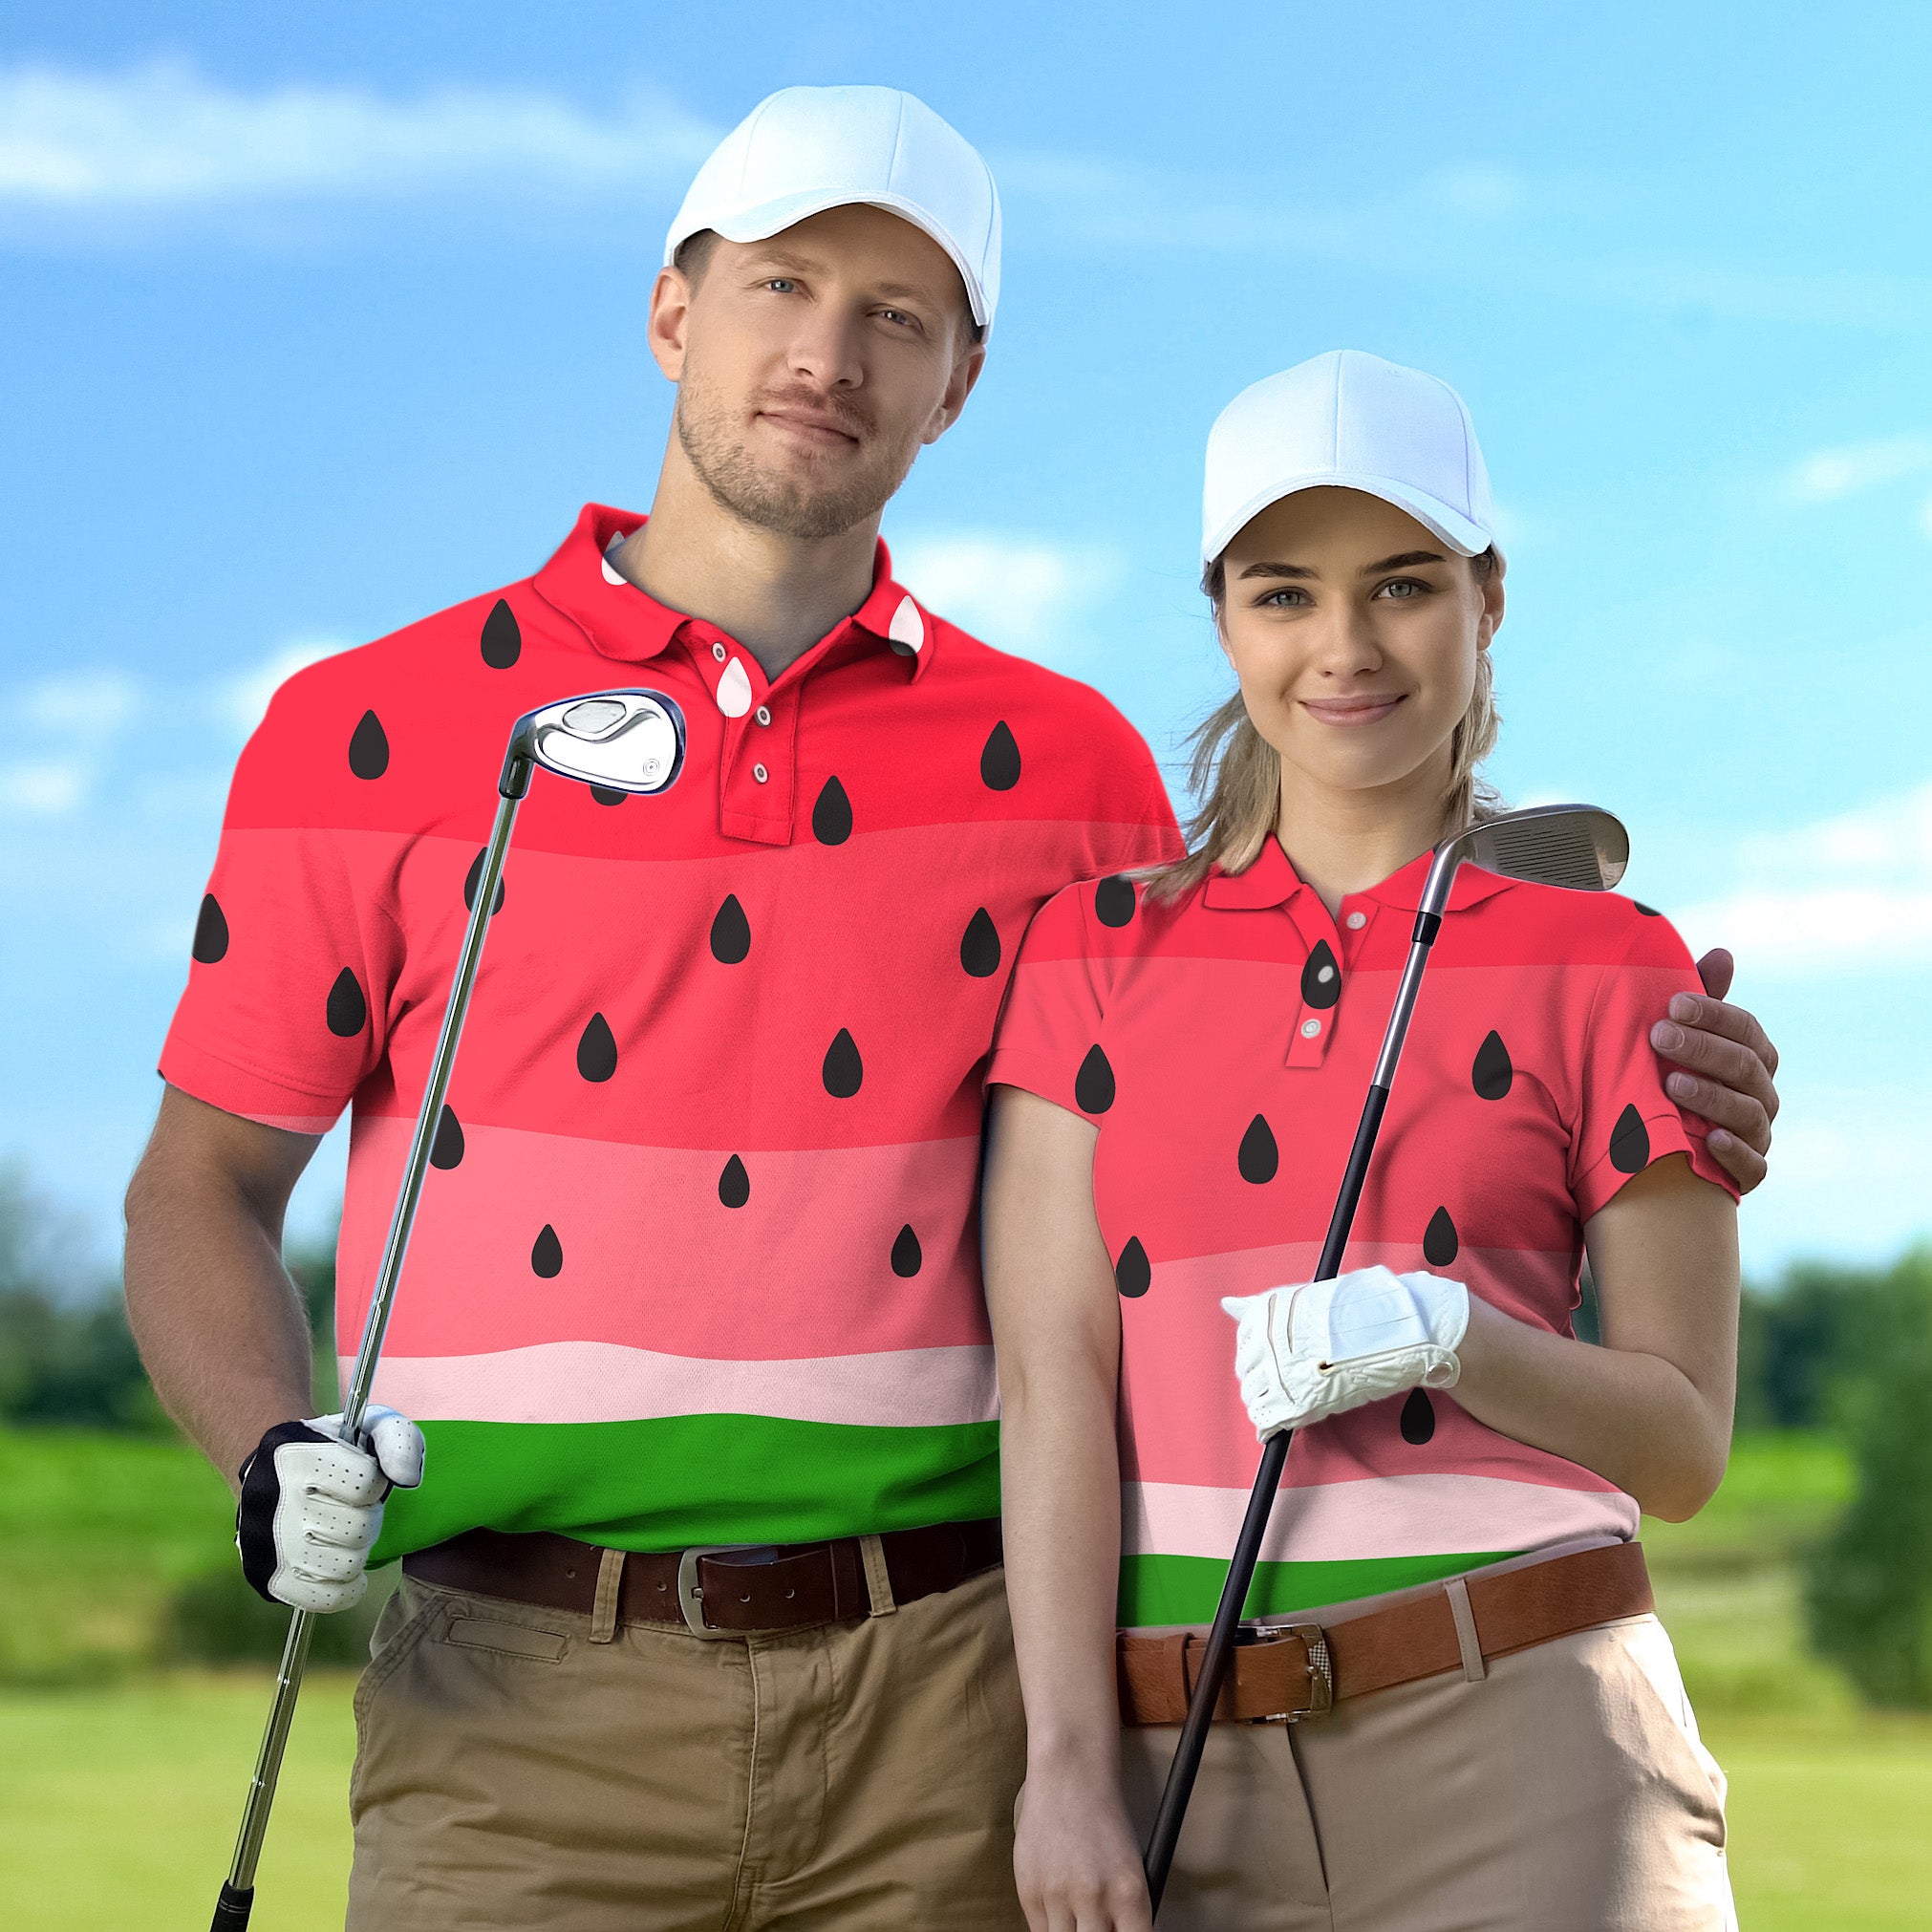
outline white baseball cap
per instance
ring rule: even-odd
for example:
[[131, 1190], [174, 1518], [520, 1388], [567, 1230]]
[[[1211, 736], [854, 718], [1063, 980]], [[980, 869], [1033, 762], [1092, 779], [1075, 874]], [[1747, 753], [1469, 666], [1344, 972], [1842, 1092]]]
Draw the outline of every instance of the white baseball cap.
[[1305, 489], [1327, 486], [1361, 490], [1402, 507], [1460, 555], [1473, 556], [1494, 546], [1494, 517], [1488, 476], [1467, 405], [1447, 382], [1359, 350], [1328, 352], [1248, 387], [1224, 409], [1210, 431], [1206, 459], [1202, 558], [1211, 564], [1248, 522], [1272, 504]]
[[682, 242], [708, 228], [738, 244], [765, 239], [815, 214], [842, 205], [868, 204], [889, 209], [916, 225], [943, 247], [962, 276], [975, 322], [990, 329], [998, 294], [1001, 219], [997, 187], [985, 161], [950, 124], [910, 93], [876, 86], [790, 87], [771, 95], [730, 133], [700, 167], [668, 232], [663, 262], [669, 267]]

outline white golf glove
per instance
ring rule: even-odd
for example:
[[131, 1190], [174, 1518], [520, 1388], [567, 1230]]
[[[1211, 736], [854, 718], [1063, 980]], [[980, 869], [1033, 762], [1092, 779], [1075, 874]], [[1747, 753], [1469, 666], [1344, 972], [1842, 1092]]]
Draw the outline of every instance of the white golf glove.
[[1450, 1387], [1460, 1379], [1458, 1348], [1468, 1326], [1469, 1299], [1465, 1284], [1424, 1271], [1398, 1276], [1379, 1266], [1344, 1274], [1323, 1282], [1278, 1287], [1255, 1296], [1222, 1299], [1222, 1306], [1237, 1322], [1235, 1368], [1245, 1405], [1260, 1440], [1418, 1386]]
[[342, 1441], [340, 1413], [277, 1426], [268, 1431], [241, 1471], [236, 1538], [246, 1578], [264, 1598], [314, 1613], [351, 1608], [366, 1592], [365, 1561], [380, 1529], [383, 1500], [393, 1487], [415, 1488], [422, 1481], [425, 1441], [414, 1423], [391, 1408], [371, 1405], [365, 1409], [357, 1441]]

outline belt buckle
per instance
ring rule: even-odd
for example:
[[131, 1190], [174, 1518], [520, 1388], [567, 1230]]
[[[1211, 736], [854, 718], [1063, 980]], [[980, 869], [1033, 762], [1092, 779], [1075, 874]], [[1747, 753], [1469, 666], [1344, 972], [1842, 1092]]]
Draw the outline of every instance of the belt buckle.
[[703, 1617], [703, 1592], [698, 1582], [698, 1563], [704, 1556], [770, 1547], [766, 1545], [706, 1545], [688, 1548], [679, 1553], [676, 1587], [677, 1604], [685, 1625], [691, 1634], [701, 1639], [713, 1641], [736, 1638], [740, 1633], [709, 1625]]
[[1294, 1723], [1305, 1717], [1322, 1714], [1333, 1708], [1334, 1682], [1332, 1660], [1323, 1626], [1313, 1622], [1272, 1626], [1268, 1641], [1277, 1642], [1289, 1636], [1302, 1640], [1307, 1660], [1310, 1704], [1304, 1708], [1264, 1714], [1250, 1721], [1256, 1723]]

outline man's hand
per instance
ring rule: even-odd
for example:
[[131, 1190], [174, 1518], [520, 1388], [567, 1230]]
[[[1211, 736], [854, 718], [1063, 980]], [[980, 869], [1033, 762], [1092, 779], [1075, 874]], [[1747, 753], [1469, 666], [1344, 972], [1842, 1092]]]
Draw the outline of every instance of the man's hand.
[[1680, 993], [1671, 999], [1668, 1018], [1652, 1025], [1651, 1045], [1682, 1069], [1668, 1074], [1665, 1087], [1674, 1101], [1713, 1123], [1707, 1144], [1711, 1153], [1748, 1193], [1766, 1177], [1771, 1127], [1780, 1105], [1773, 1081], [1779, 1054], [1752, 1013], [1725, 1001], [1735, 965], [1730, 953], [1716, 948], [1697, 962], [1707, 998]]
[[380, 1529], [383, 1500], [392, 1487], [415, 1488], [422, 1480], [425, 1442], [414, 1424], [391, 1408], [368, 1406], [356, 1442], [342, 1440], [340, 1414], [281, 1424], [268, 1431], [242, 1470], [236, 1537], [246, 1578], [265, 1599], [314, 1613], [343, 1610], [359, 1601], [367, 1589], [366, 1557]]

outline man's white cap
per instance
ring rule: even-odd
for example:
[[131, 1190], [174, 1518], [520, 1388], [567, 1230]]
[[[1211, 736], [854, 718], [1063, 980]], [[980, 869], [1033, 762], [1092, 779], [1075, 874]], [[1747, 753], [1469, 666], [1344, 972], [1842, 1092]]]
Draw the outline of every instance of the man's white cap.
[[963, 279], [976, 323], [990, 329], [998, 295], [1001, 220], [997, 187], [985, 161], [950, 124], [910, 93], [874, 86], [790, 87], [767, 97], [717, 148], [699, 169], [667, 235], [664, 261], [668, 267], [684, 240], [708, 228], [738, 244], [765, 239], [825, 209], [867, 204], [892, 211], [921, 228], [948, 252]]
[[1435, 377], [1354, 349], [1329, 352], [1250, 386], [1224, 409], [1209, 433], [1204, 497], [1203, 565], [1211, 564], [1248, 522], [1275, 502], [1311, 487], [1344, 487], [1375, 495], [1406, 510], [1459, 554], [1473, 556], [1493, 546], [1494, 518], [1488, 475], [1467, 406], [1453, 389]]

